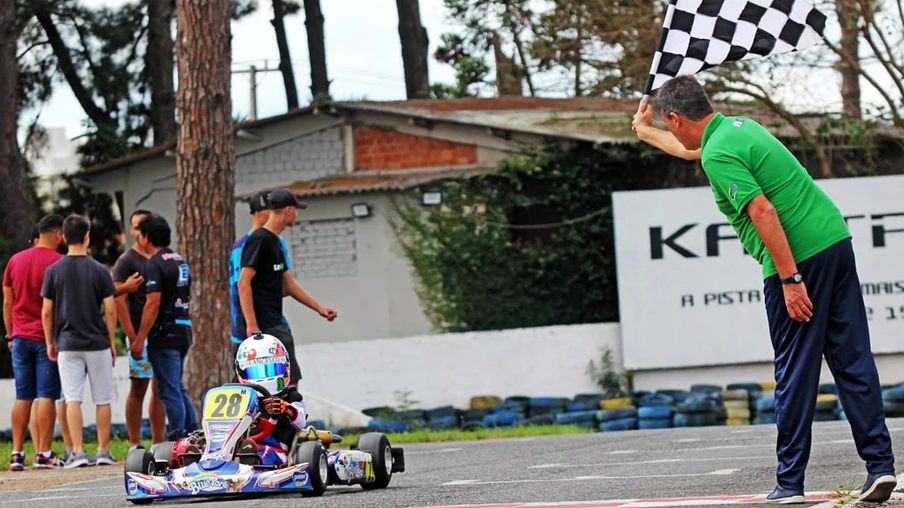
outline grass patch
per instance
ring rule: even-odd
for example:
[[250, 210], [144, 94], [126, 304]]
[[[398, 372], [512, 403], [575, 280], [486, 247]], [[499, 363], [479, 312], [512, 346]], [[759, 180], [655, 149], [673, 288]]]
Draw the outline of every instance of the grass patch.
[[835, 501], [834, 506], [842, 506], [858, 502], [859, 497], [860, 485], [855, 476], [850, 482], [844, 485], [841, 485], [832, 490], [831, 496]]
[[[595, 430], [572, 425], [542, 425], [538, 426], [525, 426], [498, 428], [483, 428], [472, 430], [418, 430], [401, 433], [386, 433], [391, 444], [433, 443], [438, 442], [463, 441], [532, 437], [552, 435], [591, 433]], [[342, 435], [343, 442], [333, 447], [337, 448], [345, 448], [357, 442], [359, 435]]]
[[[112, 455], [121, 463], [126, 459], [130, 445], [128, 439], [111, 439], [110, 444], [110, 450]], [[4, 471], [8, 470], [10, 460], [12, 452], [12, 443], [8, 442], [0, 443], [0, 471]], [[35, 455], [34, 444], [30, 441], [26, 441], [24, 448], [26, 463], [31, 470]], [[52, 443], [52, 449], [61, 458], [65, 450], [62, 440], [57, 440]], [[87, 452], [92, 455], [96, 455], [97, 449], [97, 442], [85, 442], [84, 447]], [[150, 440], [144, 440], [142, 444], [145, 448], [149, 449], [151, 445]]]

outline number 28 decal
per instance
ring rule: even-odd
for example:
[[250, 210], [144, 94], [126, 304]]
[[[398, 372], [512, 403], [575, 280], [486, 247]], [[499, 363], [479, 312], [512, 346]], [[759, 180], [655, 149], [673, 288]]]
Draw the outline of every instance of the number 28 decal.
[[204, 410], [204, 418], [208, 420], [234, 420], [242, 417], [248, 405], [250, 396], [250, 392], [246, 390], [234, 389], [223, 389], [209, 394], [206, 399]]

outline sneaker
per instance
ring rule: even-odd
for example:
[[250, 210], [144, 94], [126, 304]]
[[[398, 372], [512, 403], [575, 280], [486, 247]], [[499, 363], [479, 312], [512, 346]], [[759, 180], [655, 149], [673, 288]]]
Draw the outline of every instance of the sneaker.
[[115, 457], [108, 451], [99, 451], [96, 457], [96, 461], [97, 465], [117, 465], [118, 463]]
[[64, 466], [63, 462], [55, 453], [51, 452], [51, 457], [46, 457], [41, 454], [37, 454], [34, 460], [33, 467], [35, 470], [40, 469], [58, 469]]
[[886, 501], [890, 498], [891, 494], [897, 485], [897, 480], [894, 474], [869, 474], [866, 481], [863, 486], [859, 498], [860, 501], [880, 503]]
[[88, 466], [94, 466], [96, 463], [96, 459], [92, 456], [88, 454], [84, 451], [83, 451], [78, 454], [71, 457], [64, 465], [64, 469], [71, 469]]
[[24, 454], [19, 453], [15, 453], [11, 455], [9, 467], [9, 471], [23, 471], [27, 470], [27, 466], [25, 460]]
[[73, 455], [73, 453], [71, 449], [66, 449], [64, 452], [63, 456], [61, 457], [61, 461], [62, 461], [64, 465]]
[[778, 485], [767, 497], [767, 501], [779, 504], [797, 504], [806, 502], [803, 490], [786, 489]]

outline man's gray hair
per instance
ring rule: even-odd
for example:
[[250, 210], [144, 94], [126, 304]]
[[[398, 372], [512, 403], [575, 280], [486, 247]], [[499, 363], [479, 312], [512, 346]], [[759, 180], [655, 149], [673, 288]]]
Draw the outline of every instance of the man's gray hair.
[[673, 78], [663, 84], [652, 98], [652, 106], [655, 114], [659, 116], [667, 116], [672, 112], [693, 121], [699, 121], [714, 112], [714, 108], [702, 86], [694, 77], [685, 75]]

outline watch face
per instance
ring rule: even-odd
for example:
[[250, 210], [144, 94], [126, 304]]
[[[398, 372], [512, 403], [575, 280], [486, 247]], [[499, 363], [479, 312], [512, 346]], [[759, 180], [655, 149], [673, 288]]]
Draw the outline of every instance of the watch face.
[[798, 283], [802, 281], [802, 275], [798, 273], [793, 275], [793, 280]]

